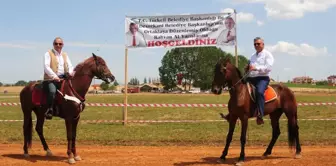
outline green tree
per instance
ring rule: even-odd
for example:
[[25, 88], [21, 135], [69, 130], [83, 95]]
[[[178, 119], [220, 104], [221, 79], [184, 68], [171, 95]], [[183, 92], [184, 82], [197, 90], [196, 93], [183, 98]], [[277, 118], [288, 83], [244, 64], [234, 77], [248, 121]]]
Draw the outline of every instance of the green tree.
[[152, 80], [149, 76], [148, 81], [149, 82], [147, 83], [152, 84]]
[[[159, 67], [160, 80], [166, 90], [172, 89], [176, 87], [177, 79], [177, 74], [182, 72], [183, 76], [183, 85], [190, 84], [194, 86], [199, 87], [203, 90], [210, 89], [212, 84], [214, 67], [217, 62], [220, 58], [230, 57], [233, 64], [235, 59], [232, 55], [223, 51], [219, 48], [215, 47], [196, 47], [192, 48], [175, 48], [167, 52], [162, 59], [161, 63], [161, 67]], [[238, 67], [242, 72], [248, 61], [244, 56], [240, 55], [238, 57], [239, 63]]]
[[104, 82], [103, 81], [100, 85], [100, 88], [105, 91], [109, 89], [109, 84], [108, 84]]
[[147, 82], [147, 78], [145, 76], [143, 83], [146, 84]]
[[131, 85], [139, 85], [140, 83], [140, 81], [136, 78], [131, 78], [128, 84]]
[[116, 79], [113, 84], [114, 86], [118, 86], [119, 84]]
[[116, 90], [117, 87], [113, 85], [112, 85], [108, 87], [108, 90]]
[[23, 80], [20, 80], [13, 85], [18, 86], [25, 86], [29, 83]]
[[0, 82], [0, 86], [3, 86], [3, 84], [4, 83]]

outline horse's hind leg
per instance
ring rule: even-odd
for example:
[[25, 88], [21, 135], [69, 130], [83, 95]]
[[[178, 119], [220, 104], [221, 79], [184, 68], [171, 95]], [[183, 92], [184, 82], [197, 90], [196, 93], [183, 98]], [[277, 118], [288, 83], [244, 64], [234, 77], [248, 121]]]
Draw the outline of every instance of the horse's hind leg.
[[38, 110], [36, 113], [37, 117], [37, 121], [35, 131], [36, 129], [36, 133], [37, 132], [42, 144], [47, 156], [52, 156], [52, 153], [47, 144], [43, 134], [43, 127], [45, 119], [43, 112], [43, 110]]
[[269, 155], [271, 155], [272, 151], [273, 148], [281, 132], [280, 131], [279, 120], [283, 112], [281, 109], [279, 109], [274, 112], [270, 114], [271, 123], [272, 127], [272, 138], [266, 150], [263, 155], [265, 157]]

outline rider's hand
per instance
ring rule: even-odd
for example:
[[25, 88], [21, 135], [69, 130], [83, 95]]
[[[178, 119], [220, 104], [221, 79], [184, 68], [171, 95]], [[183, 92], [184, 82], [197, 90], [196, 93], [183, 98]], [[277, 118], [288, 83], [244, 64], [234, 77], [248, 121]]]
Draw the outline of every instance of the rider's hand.
[[249, 70], [252, 71], [257, 69], [252, 65], [250, 65]]
[[55, 81], [60, 82], [61, 81], [59, 77], [57, 75], [54, 79]]

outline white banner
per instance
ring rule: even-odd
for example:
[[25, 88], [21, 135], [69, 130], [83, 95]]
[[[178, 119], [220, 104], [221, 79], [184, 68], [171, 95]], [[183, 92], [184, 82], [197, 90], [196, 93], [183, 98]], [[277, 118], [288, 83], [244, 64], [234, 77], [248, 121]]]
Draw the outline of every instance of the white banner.
[[212, 46], [230, 46], [235, 45], [236, 35], [236, 26], [235, 13], [218, 13], [214, 14], [181, 15], [165, 16], [126, 16], [125, 23], [125, 41], [126, 47], [130, 48], [163, 47], [189, 47]]

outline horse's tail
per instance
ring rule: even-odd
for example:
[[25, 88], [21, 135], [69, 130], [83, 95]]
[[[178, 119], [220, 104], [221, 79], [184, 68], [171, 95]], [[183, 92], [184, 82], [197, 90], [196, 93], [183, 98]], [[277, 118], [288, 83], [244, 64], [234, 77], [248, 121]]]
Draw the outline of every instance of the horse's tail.
[[296, 145], [297, 143], [298, 145], [299, 134], [298, 130], [299, 130], [297, 118], [297, 113], [295, 108], [295, 112], [292, 113], [294, 114], [289, 115], [288, 118], [288, 140], [289, 146], [290, 148], [294, 148]]
[[32, 144], [32, 134], [33, 128], [32, 119], [31, 112], [28, 116], [25, 112], [24, 121], [24, 126], [23, 124], [24, 132], [24, 137], [26, 141], [25, 142], [27, 145], [27, 147], [31, 148]]
[[[30, 148], [32, 144], [32, 134], [33, 130], [32, 115], [32, 108], [29, 107], [29, 105], [31, 104], [27, 103], [27, 95], [31, 93], [29, 93], [29, 88], [27, 85], [20, 93], [20, 99], [21, 107], [24, 117], [23, 126], [24, 142], [25, 146], [29, 147]], [[30, 98], [29, 96], [28, 99]]]
[[289, 88], [285, 87], [284, 86], [282, 90], [283, 92], [281, 97], [282, 101], [282, 107], [287, 117], [288, 121], [287, 128], [288, 126], [288, 140], [289, 146], [290, 148], [294, 148], [298, 143], [299, 145], [299, 132], [297, 110], [297, 103], [294, 94]]

